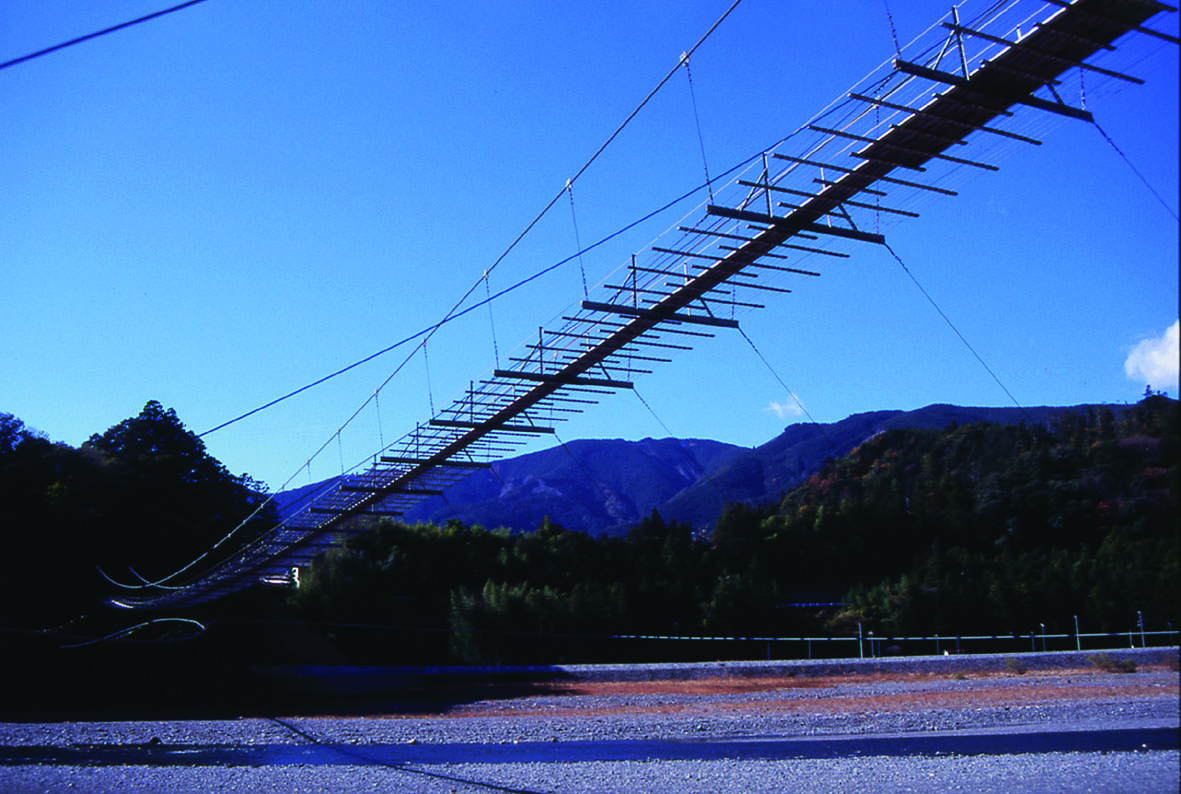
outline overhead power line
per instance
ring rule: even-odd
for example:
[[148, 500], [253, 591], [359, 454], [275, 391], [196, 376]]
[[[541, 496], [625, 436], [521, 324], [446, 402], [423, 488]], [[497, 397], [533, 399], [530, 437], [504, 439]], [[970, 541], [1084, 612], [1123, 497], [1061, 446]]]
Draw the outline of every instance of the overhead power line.
[[95, 32], [1, 63], [0, 69], [8, 68], [96, 38], [146, 22], [172, 13], [197, 4], [205, 0], [188, 0], [188, 1], [172, 7]]

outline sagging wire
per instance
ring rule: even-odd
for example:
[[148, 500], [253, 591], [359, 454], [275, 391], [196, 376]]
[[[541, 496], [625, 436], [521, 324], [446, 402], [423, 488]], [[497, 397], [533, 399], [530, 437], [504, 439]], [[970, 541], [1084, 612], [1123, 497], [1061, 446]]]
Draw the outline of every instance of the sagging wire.
[[[461, 312], [460, 308], [477, 288], [480, 280], [485, 279], [506, 258], [557, 202], [566, 190], [564, 185], [484, 272], [483, 276], [474, 283], [440, 321], [394, 344], [307, 385], [234, 418], [198, 435], [202, 437], [224, 428], [338, 376], [420, 337], [433, 334], [437, 329], [483, 304], [478, 303]], [[659, 82], [567, 182], [572, 185], [594, 162], [656, 94], [672, 77], [680, 67], [679, 61]], [[577, 256], [598, 247], [695, 193], [699, 187], [658, 210], [604, 238], [597, 243], [578, 252]], [[686, 53], [689, 57], [698, 49], [739, 4], [742, 0], [735, 0], [727, 9]], [[523, 285], [576, 258], [572, 256], [520, 282], [496, 297]]]
[[491, 294], [489, 280], [489, 271], [485, 270], [483, 276], [486, 294], [486, 302], [488, 306], [489, 319], [493, 346], [494, 357], [496, 368], [500, 369], [500, 363], [498, 345], [491, 298]]
[[[574, 260], [578, 254], [574, 254], [560, 260], [464, 309], [450, 312], [440, 321], [405, 337], [397, 342], [362, 359], [198, 435], [199, 438], [238, 422], [349, 371], [424, 336], [429, 337], [445, 324], [454, 321], [519, 289]], [[143, 585], [129, 585], [116, 581], [99, 569], [100, 574], [114, 585], [125, 589], [146, 589], [150, 587], [159, 587], [192, 569], [216, 551], [275, 500], [273, 493], [258, 508], [207, 550], [173, 573]], [[702, 185], [696, 185], [667, 202], [582, 249], [579, 253], [587, 253], [606, 244], [697, 194]], [[333, 435], [329, 437], [280, 487], [279, 491], [284, 491], [306, 466], [310, 485], [314, 482], [310, 464], [332, 443]], [[747, 167], [753, 161], [787, 141], [793, 133], [737, 163], [718, 177], [724, 178]], [[409, 363], [417, 351], [410, 352], [377, 389], [375, 394], [389, 384]], [[367, 406], [371, 395], [341, 427], [347, 427]], [[483, 275], [486, 282], [490, 269]]]
[[179, 590], [186, 589], [182, 586], [170, 586], [161, 583], [167, 580], [167, 577], [159, 582], [154, 582], [150, 581], [136, 572], [130, 565], [125, 566], [132, 576], [139, 580], [143, 584], [135, 585], [128, 585], [113, 578], [105, 572], [100, 565], [95, 565], [96, 571], [109, 583], [124, 589], [144, 589], [150, 587], [155, 587], [166, 590]]
[[[380, 439], [383, 451], [385, 447], [381, 424], [379, 394], [409, 363], [417, 352], [417, 348], [408, 354], [398, 366], [392, 372], [340, 427], [338, 433], [347, 428], [365, 409], [368, 405], [370, 400], [374, 401], [377, 407]], [[320, 456], [332, 441], [333, 435], [329, 437], [293, 475], [280, 487], [280, 491], [286, 490], [288, 486], [302, 470], [306, 467], [308, 475], [309, 485], [313, 485], [314, 481], [311, 470], [312, 461]], [[150, 583], [145, 586], [162, 586], [162, 583], [182, 573], [213, 550], [213, 548], [182, 569], [155, 582]], [[334, 487], [335, 481], [330, 481], [318, 493], [308, 494], [305, 498], [313, 501], [326, 491]], [[219, 546], [245, 525], [246, 520], [218, 542]], [[342, 478], [345, 474], [343, 459], [343, 454], [341, 450], [341, 460]], [[188, 585], [168, 589], [187, 589]], [[352, 472], [360, 463], [347, 470]], [[281, 527], [284, 522], [280, 522], [274, 529]], [[262, 507], [274, 499], [273, 495]], [[423, 340], [424, 352], [424, 358], [426, 340]], [[429, 372], [428, 368], [428, 392], [429, 390]], [[414, 337], [409, 337], [404, 341], [409, 341]]]
[[1143, 174], [1131, 161], [1125, 153], [1121, 150], [1110, 136], [1106, 133], [1092, 114], [1092, 124], [1112, 148], [1121, 158], [1175, 221], [1179, 221], [1177, 212], [1173, 210]]
[[664, 430], [668, 437], [674, 439], [683, 453], [697, 469], [701, 471], [703, 476], [717, 492], [724, 502], [729, 503], [736, 501], [729, 497], [717, 482], [710, 477], [708, 472], [686, 447], [680, 437], [674, 434], [640, 393], [633, 385], [632, 392], [640, 401], [658, 423]]
[[572, 180], [567, 180], [566, 186], [566, 190], [569, 196], [570, 208], [575, 239], [582, 285], [585, 298], [589, 300], [589, 294], [585, 269], [582, 254], [582, 247], [580, 241], [572, 187]]
[[[202, 438], [252, 416], [348, 372], [424, 336], [429, 337], [441, 327], [457, 320], [551, 273], [581, 256], [597, 249], [697, 194], [703, 186], [698, 184], [642, 216], [630, 222], [577, 252], [568, 256], [461, 310], [452, 310], [442, 319], [411, 334], [392, 344], [342, 368], [222, 423], [196, 436]], [[719, 179], [726, 177], [744, 168], [765, 152], [771, 151], [792, 136], [788, 136], [738, 163], [720, 175]], [[491, 268], [481, 278], [486, 281]], [[401, 364], [394, 372], [401, 371]], [[388, 384], [391, 376], [383, 385]]]
[[[601, 246], [690, 197], [701, 189], [699, 185], [592, 244], [495, 294], [490, 294], [489, 273], [515, 246], [529, 229], [540, 219], [540, 215], [482, 275], [487, 295], [486, 299], [464, 309], [457, 309], [467, 300], [474, 288], [470, 289], [441, 320], [406, 337], [401, 340], [358, 361], [234, 418], [198, 435], [202, 437], [240, 421], [334, 378], [425, 335], [429, 337], [443, 325], [455, 320], [518, 289], [581, 256]], [[600, 148], [568, 182], [572, 185], [608, 144], [672, 75], [680, 64], [673, 69]], [[718, 177], [724, 178], [746, 167], [751, 161], [776, 149], [803, 129], [801, 128], [735, 165]], [[690, 55], [741, 1], [736, 0], [703, 37], [684, 55]], [[822, 119], [843, 104], [843, 99], [833, 101], [812, 120]], [[558, 193], [542, 213], [546, 212], [562, 193]], [[712, 191], [707, 172], [707, 190]]]
[[620, 506], [617, 499], [612, 495], [593, 477], [582, 461], [577, 458], [569, 448], [565, 441], [555, 432], [554, 436], [562, 448], [583, 473], [589, 482], [598, 490], [605, 500], [605, 506], [609, 505], [617, 511], [620, 511]]
[[[139, 590], [154, 587], [165, 589], [185, 589], [189, 586], [171, 587], [164, 584], [192, 569], [215, 552], [275, 501], [276, 494], [271, 494], [252, 512], [208, 549], [183, 566], [172, 573], [153, 581], [146, 581], [140, 585], [128, 585], [117, 581], [105, 573], [99, 565], [94, 566], [99, 574], [109, 582], [123, 589]], [[295, 478], [304, 467], [302, 466], [282, 485], [280, 490], [284, 490]], [[319, 450], [323, 451], [331, 440], [331, 436]], [[307, 463], [309, 478], [311, 477], [310, 458]], [[132, 571], [137, 578], [144, 579]]]
[[710, 202], [713, 203], [714, 199], [702, 133], [690, 67], [689, 53], [685, 52], [681, 54], [681, 62], [685, 67], [698, 140], [702, 158], [706, 185]]
[[[457, 303], [452, 312], [449, 312], [447, 316], [440, 321], [434, 325], [427, 328], [421, 331], [416, 334], [410, 336], [398, 343], [382, 351], [369, 357], [361, 362], [357, 362], [357, 364], [351, 365], [345, 369], [347, 370], [359, 365], [365, 361], [371, 360], [378, 355], [382, 353], [387, 352], [401, 345], [414, 340], [415, 339], [424, 334], [431, 334], [445, 323], [453, 319], [456, 319], [460, 316], [479, 307], [482, 304], [480, 303], [489, 302], [496, 299], [510, 291], [531, 281], [541, 277], [564, 264], [570, 261], [573, 257], [573, 255], [557, 263], [534, 274], [523, 280], [514, 286], [500, 292], [495, 295], [489, 295], [487, 301], [482, 302], [475, 305], [462, 310], [458, 310], [458, 306], [465, 302], [467, 297], [466, 295]], [[588, 251], [629, 230], [639, 224], [647, 220], [665, 210], [695, 193], [701, 188], [697, 187], [688, 193], [670, 202], [663, 207], [650, 213], [644, 217], [632, 223], [612, 234], [604, 238], [594, 245], [588, 247], [584, 250]], [[843, 104], [843, 98], [833, 102], [826, 108], [816, 117], [814, 117], [814, 120], [821, 118], [830, 113], [838, 109], [839, 105]], [[777, 147], [791, 138], [801, 131], [797, 129], [796, 133], [792, 133], [788, 135], [783, 138], [777, 143], [770, 147], [764, 149], [763, 152], [771, 150]], [[740, 164], [731, 169], [725, 174], [722, 175], [725, 176], [746, 166], [754, 158], [752, 157]], [[715, 29], [719, 23], [737, 6], [738, 2], [736, 1], [718, 21], [714, 26]], [[614, 138], [635, 114], [639, 109], [638, 107], [629, 118], [616, 131], [616, 133], [611, 137]], [[329, 378], [324, 378], [319, 381], [315, 384], [311, 384], [307, 387], [301, 389], [287, 396], [292, 396], [299, 391], [303, 391], [307, 388], [309, 388], [313, 385], [317, 385], [325, 380]], [[267, 405], [249, 413], [251, 414], [270, 406], [279, 401], [287, 398], [285, 397], [275, 401]], [[649, 100], [653, 94], [658, 90], [660, 86], [657, 86], [645, 101], [645, 104]], [[591, 158], [592, 162], [598, 155], [606, 145], [606, 142], [603, 147], [600, 147], [600, 150]], [[668, 80], [675, 68], [679, 68], [679, 63], [666, 77], [662, 84]], [[580, 175], [590, 163], [589, 161], [579, 172]], [[509, 251], [519, 241], [520, 237], [517, 238], [519, 239], [511, 245]], [[554, 202], [560, 195], [560, 191], [555, 197]], [[702, 40], [698, 42], [697, 46], [706, 38], [703, 36]], [[224, 424], [231, 424], [233, 421], [239, 421], [236, 419]], [[506, 251], [502, 256], [507, 255], [508, 251]], [[226, 426], [223, 424], [216, 429]], [[486, 292], [490, 290], [486, 285]], [[387, 382], [391, 379], [394, 375], [391, 375]], [[245, 418], [246, 415], [244, 415], [238, 419]], [[758, 153], [753, 157], [759, 157]], [[692, 50], [688, 51], [691, 55]], [[641, 103], [641, 107], [642, 107], [644, 103]], [[609, 143], [611, 139], [609, 139], [607, 143]], [[395, 374], [396, 374], [398, 370], [395, 370]], [[332, 378], [335, 374], [332, 376], [327, 376]], [[933, 24], [932, 28], [936, 27]], [[325, 447], [326, 445], [330, 442], [326, 442]], [[310, 473], [310, 466], [309, 468], [309, 475]], [[709, 32], [705, 35], [708, 36]], [[524, 232], [520, 235], [523, 236]], [[526, 231], [527, 233], [528, 229], [527, 227]], [[469, 290], [469, 296], [471, 291]], [[203, 558], [206, 555], [202, 555]], [[575, 179], [578, 175], [576, 174]], [[548, 210], [549, 207], [545, 208]], [[712, 27], [710, 33], [713, 29]], [[552, 206], [553, 201], [551, 201]], [[544, 215], [545, 210], [543, 210]], [[342, 372], [346, 370], [341, 370]], [[536, 220], [533, 222], [536, 223]], [[530, 227], [531, 229], [532, 223]]]
[[[124, 589], [140, 590], [149, 588], [172, 589], [187, 589], [190, 584], [173, 587], [164, 584], [191, 570], [219, 549], [271, 504], [275, 501], [276, 494], [271, 494], [250, 514], [208, 549], [174, 572], [155, 580], [139, 585], [127, 585], [111, 578], [99, 566], [95, 567], [103, 577], [113, 584]], [[362, 405], [331, 435], [323, 443], [280, 487], [279, 492], [284, 491], [306, 467], [310, 485], [314, 484], [311, 468], [312, 462], [322, 454], [336, 438], [339, 442], [339, 434], [356, 419], [380, 390], [386, 386], [409, 362], [416, 351], [412, 351]], [[343, 452], [341, 448], [341, 460], [342, 476], [344, 475]], [[270, 531], [282, 526], [282, 521]], [[314, 499], [319, 493], [309, 496]], [[261, 537], [253, 542], [262, 541]], [[330, 488], [331, 484], [324, 487]]]
[[[672, 77], [680, 67], [679, 61], [658, 83], [609, 136], [566, 183], [571, 186], [593, 164], [606, 148], [616, 139], [635, 117]], [[563, 186], [550, 200], [542, 210], [527, 225], [489, 267], [486, 272], [491, 272], [513, 251], [520, 242], [541, 220], [557, 202], [567, 187]], [[692, 55], [709, 37], [739, 4], [742, 0], [735, 0], [685, 54]], [[475, 289], [479, 282], [477, 281], [456, 304], [438, 325], [448, 321]]]
[[884, 247], [899, 264], [918, 289], [956, 335], [1009, 398], [1025, 415], [1028, 421], [1032, 424], [1034, 420], [990, 366], [984, 360], [918, 280], [902, 259], [887, 242], [883, 242]]
[[[145, 584], [149, 584], [149, 580], [145, 577], [138, 573], [138, 572], [128, 564], [127, 569], [132, 575], [141, 582]], [[160, 586], [164, 589], [183, 589], [179, 587], [174, 587]]]
[[433, 390], [431, 380], [427, 344], [427, 340], [423, 339], [421, 347], [424, 363], [426, 382], [428, 393], [428, 398], [430, 409], [430, 415], [435, 417], [435, 407], [433, 399]]
[[166, 623], [176, 623], [188, 626], [195, 626], [197, 629], [196, 633], [173, 639], [162, 639], [152, 640], [152, 642], [168, 642], [191, 639], [203, 633], [206, 629], [205, 625], [196, 620], [185, 618], [155, 618], [98, 638], [91, 639], [81, 642], [62, 645], [61, 648], [78, 648], [105, 642], [116, 641], [128, 636], [134, 632], [146, 627]]

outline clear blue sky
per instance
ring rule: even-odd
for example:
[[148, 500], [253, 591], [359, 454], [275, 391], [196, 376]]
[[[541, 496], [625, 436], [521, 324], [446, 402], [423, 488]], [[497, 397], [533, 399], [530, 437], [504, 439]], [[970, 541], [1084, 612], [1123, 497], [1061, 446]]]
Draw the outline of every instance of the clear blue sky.
[[[0, 169], [4, 187], [0, 204], [0, 409], [73, 446], [158, 399], [198, 433], [397, 341], [439, 319], [725, 9], [729, 2], [257, 2], [209, 0], [175, 14], [0, 71]], [[1152, 386], [1177, 394], [1178, 225], [1092, 126], [1068, 120], [1046, 134], [1044, 146], [1018, 148], [1000, 167], [888, 232], [895, 250], [1022, 405], [1135, 401], [1149, 376], [1129, 376], [1125, 364], [1137, 344], [1173, 333], [1173, 351]], [[1006, 406], [1009, 400], [884, 250], [864, 245], [849, 259], [742, 319], [746, 331], [819, 422], [857, 412], [948, 403]], [[893, 44], [882, 0], [825, 3], [745, 0], [692, 58], [693, 83], [709, 168], [718, 173], [788, 134], [893, 54]], [[591, 243], [702, 181], [702, 164], [687, 80], [676, 76], [573, 188], [580, 240]], [[723, 334], [637, 384], [671, 433], [755, 446], [801, 418], [773, 408], [790, 400], [739, 336]], [[403, 360], [404, 347], [277, 407], [206, 437], [209, 450], [229, 467], [280, 487]], [[1168, 47], [1136, 74], [1146, 80], [1093, 107], [1101, 124], [1176, 211], [1178, 191], [1178, 50]], [[8, 0], [0, 5], [0, 62], [160, 9], [168, 1]], [[433, 402], [441, 406], [494, 363], [488, 313], [481, 310], [439, 332], [428, 347]], [[495, 304], [494, 317], [502, 356], [582, 296], [576, 262]], [[490, 278], [493, 291], [574, 253], [576, 236], [565, 198]], [[621, 394], [559, 429], [562, 437], [661, 437], [666, 431], [634, 397]], [[380, 431], [388, 442], [431, 415], [421, 354], [381, 394]], [[688, 203], [583, 258], [588, 280], [597, 282], [689, 211]], [[311, 468], [319, 480], [377, 450], [378, 416], [370, 407]], [[907, 42], [948, 10], [945, 1], [890, 0], [899, 38]], [[1177, 33], [1176, 14], [1156, 26]]]

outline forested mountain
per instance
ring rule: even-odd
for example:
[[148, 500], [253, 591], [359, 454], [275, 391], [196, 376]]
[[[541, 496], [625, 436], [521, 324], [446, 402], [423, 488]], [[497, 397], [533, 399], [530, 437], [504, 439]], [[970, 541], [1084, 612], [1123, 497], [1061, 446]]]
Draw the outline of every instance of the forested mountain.
[[[1051, 631], [1069, 631], [1074, 615], [1088, 631], [1126, 630], [1140, 611], [1156, 627], [1178, 622], [1178, 402], [1153, 395], [1117, 414], [1107, 407], [1062, 413], [1049, 424], [953, 424], [943, 429], [893, 428], [876, 433], [841, 458], [831, 459], [776, 501], [759, 506], [729, 505], [708, 536], [653, 513], [622, 537], [595, 538], [545, 522], [537, 531], [514, 534], [450, 522], [444, 527], [383, 522], [315, 563], [294, 601], [309, 619], [398, 625], [409, 641], [381, 651], [404, 661], [456, 657], [472, 662], [612, 659], [605, 635], [625, 633], [784, 636], [875, 631], [882, 637], [904, 634], [1028, 633], [1037, 621]], [[801, 593], [834, 594], [844, 605], [806, 609], [795, 606]]]
[[953, 423], [987, 422], [1000, 424], [1025, 423], [1047, 426], [1062, 412], [1085, 412], [1097, 406], [1008, 408], [974, 407], [935, 404], [912, 411], [887, 410], [855, 414], [833, 424], [793, 424], [777, 437], [753, 449], [746, 450], [714, 468], [707, 468], [708, 476], [701, 478], [663, 504], [655, 505], [663, 516], [701, 527], [712, 527], [728, 503], [738, 502], [759, 505], [775, 499], [814, 473], [828, 459], [842, 456], [867, 439], [883, 431], [896, 428], [941, 429]]
[[435, 496], [408, 513], [405, 520], [441, 523], [455, 518], [466, 524], [523, 529], [535, 529], [546, 516], [565, 527], [594, 534], [623, 535], [650, 512], [701, 480], [705, 473], [716, 469], [745, 451], [742, 447], [709, 440], [647, 439], [635, 442], [619, 440], [577, 440], [565, 445], [495, 463], [495, 474], [482, 470], [446, 490], [446, 501]]
[[[832, 461], [787, 495], [760, 521], [719, 522], [714, 539], [718, 548], [737, 547], [729, 566], [751, 580], [775, 578], [815, 585], [836, 580], [852, 586], [843, 609], [829, 620], [835, 630], [859, 621], [886, 632], [983, 630], [1025, 632], [1035, 618], [1065, 632], [1071, 614], [1093, 627], [1111, 631], [1127, 623], [1135, 610], [1153, 614], [1159, 623], [1176, 620], [1178, 593], [1178, 402], [1154, 395], [1116, 416], [1108, 407], [1058, 415], [1051, 426], [971, 424], [936, 430], [894, 429], [881, 432], [840, 460]], [[753, 568], [772, 565], [775, 574], [765, 577]], [[760, 549], [748, 558], [741, 549]]]
[[[737, 446], [709, 440], [648, 439], [631, 441], [615, 440], [576, 440], [561, 446], [495, 462], [491, 470], [477, 471], [445, 491], [444, 498], [430, 497], [406, 513], [405, 520], [412, 523], [421, 521], [442, 524], [453, 519], [469, 524], [526, 531], [536, 528], [546, 516], [566, 527], [596, 534], [622, 535], [649, 513], [701, 479], [704, 474], [747, 450]], [[324, 481], [275, 495], [281, 512], [286, 514], [299, 507], [331, 481]]]
[[[816, 472], [826, 459], [843, 455], [875, 434], [891, 428], [942, 428], [953, 422], [1031, 423], [1047, 426], [1063, 411], [1086, 412], [1096, 406], [1012, 408], [965, 407], [936, 404], [912, 411], [887, 410], [856, 414], [831, 424], [794, 424], [775, 438], [753, 449], [701, 439], [585, 440], [493, 463], [493, 471], [479, 471], [447, 489], [443, 497], [429, 498], [406, 513], [405, 521], [443, 524], [452, 519], [489, 528], [506, 527], [520, 532], [536, 528], [544, 517], [568, 529], [620, 537], [655, 508], [667, 520], [681, 521], [699, 530], [710, 530], [728, 503], [765, 504]], [[325, 484], [321, 482], [276, 495], [282, 513], [302, 504]]]

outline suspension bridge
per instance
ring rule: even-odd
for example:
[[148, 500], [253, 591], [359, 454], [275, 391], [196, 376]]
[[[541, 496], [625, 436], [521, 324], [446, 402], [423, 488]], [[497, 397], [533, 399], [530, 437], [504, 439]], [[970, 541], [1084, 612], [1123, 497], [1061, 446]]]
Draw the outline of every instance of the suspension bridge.
[[1040, 145], [1039, 133], [1058, 122], [1095, 124], [1090, 108], [1110, 89], [1142, 83], [1125, 54], [1133, 41], [1174, 48], [1179, 41], [1152, 24], [1175, 9], [1152, 0], [1016, 0], [989, 4], [971, 16], [959, 7], [812, 119], [757, 156], [705, 184], [708, 200], [695, 220], [679, 223], [655, 244], [638, 253], [593, 290], [586, 287], [576, 307], [479, 377], [456, 399], [374, 454], [370, 466], [332, 481], [266, 535], [221, 560], [216, 549], [165, 579], [128, 585], [112, 603], [121, 608], [153, 610], [197, 605], [262, 581], [289, 582], [292, 571], [381, 517], [402, 515], [414, 505], [519, 448], [528, 439], [553, 435], [556, 425], [635, 385], [635, 381], [717, 334], [741, 333], [740, 316], [784, 300], [799, 281], [820, 277], [825, 265], [848, 258], [863, 244], [889, 247], [884, 231], [897, 222], [917, 218], [928, 202], [953, 198], [966, 179], [993, 171], [1008, 148]]

